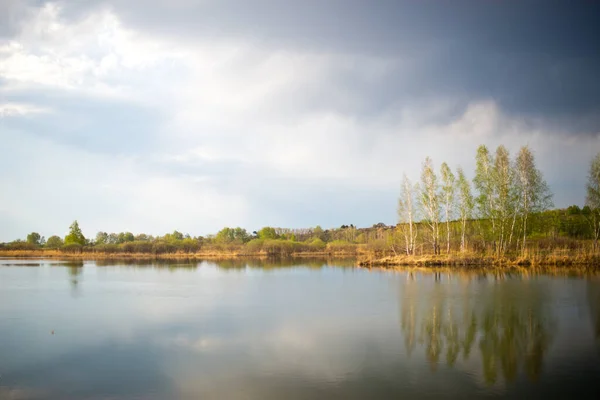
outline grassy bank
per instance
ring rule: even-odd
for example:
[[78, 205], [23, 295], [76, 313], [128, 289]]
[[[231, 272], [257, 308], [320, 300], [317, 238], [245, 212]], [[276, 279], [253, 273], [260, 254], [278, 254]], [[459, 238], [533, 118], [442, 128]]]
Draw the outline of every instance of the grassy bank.
[[501, 257], [489, 256], [473, 253], [456, 253], [437, 255], [396, 255], [377, 258], [373, 257], [359, 257], [358, 262], [359, 266], [370, 267], [375, 266], [384, 267], [405, 266], [436, 267], [440, 266], [449, 267], [506, 267], [510, 266], [527, 267], [550, 266], [555, 267], [572, 266], [590, 268], [600, 268], [600, 254], [595, 252], [560, 250], [556, 249], [548, 252], [526, 252], [522, 254], [509, 255]]
[[[117, 253], [110, 253], [90, 251], [72, 252], [58, 250], [38, 249], [33, 250], [0, 250], [0, 257], [7, 258], [37, 258], [60, 259], [91, 260], [172, 260], [182, 259], [191, 260], [253, 258], [267, 258], [273, 256], [265, 251], [252, 252], [242, 251], [237, 252], [211, 251], [187, 252], [161, 253], [144, 253], [140, 252], [130, 253], [123, 252]], [[320, 252], [295, 252], [285, 256], [297, 258], [332, 257], [356, 257], [356, 252], [339, 251], [335, 252], [318, 251]]]
[[[456, 253], [437, 255], [430, 254], [416, 255], [383, 255], [378, 252], [371, 252], [359, 249], [359, 251], [307, 251], [285, 254], [283, 258], [353, 258], [357, 260], [357, 265], [364, 267], [376, 267], [391, 268], [397, 266], [422, 267], [428, 268], [439, 267], [459, 268], [464, 267], [522, 267], [527, 268], [543, 266], [554, 267], [571, 267], [600, 268], [600, 254], [592, 251], [561, 249], [556, 249], [545, 251], [529, 251], [522, 254], [509, 255], [502, 257], [491, 256], [478, 253]], [[36, 249], [34, 250], [0, 250], [0, 258], [32, 258], [86, 260], [204, 260], [266, 259], [274, 256], [268, 252], [263, 250], [254, 252], [244, 251], [212, 251], [160, 253], [151, 253], [133, 252], [109, 253], [94, 251], [73, 252], [60, 250]]]

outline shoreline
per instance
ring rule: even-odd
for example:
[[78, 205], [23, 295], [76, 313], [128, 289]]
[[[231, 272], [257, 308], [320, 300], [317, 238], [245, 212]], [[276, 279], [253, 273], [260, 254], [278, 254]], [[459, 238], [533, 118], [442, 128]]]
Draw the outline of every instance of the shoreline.
[[263, 251], [259, 252], [227, 252], [163, 253], [159, 254], [149, 253], [111, 253], [89, 252], [65, 252], [57, 250], [0, 250], [0, 258], [86, 260], [114, 260], [118, 261], [155, 260], [230, 260], [259, 259], [263, 260], [274, 259], [308, 259], [312, 258], [327, 259], [354, 259], [356, 267], [371, 268], [381, 268], [392, 269], [398, 267], [434, 268], [441, 267], [446, 269], [483, 268], [508, 268], [555, 267], [600, 268], [600, 253], [582, 253], [552, 252], [545, 254], [538, 253], [515, 256], [496, 257], [473, 254], [454, 253], [441, 255], [400, 255], [380, 257], [363, 253], [351, 252], [300, 252], [283, 255], [274, 255]]
[[110, 253], [88, 252], [63, 252], [56, 250], [0, 250], [0, 258], [28, 258], [51, 259], [94, 260], [166, 260], [189, 259], [205, 260], [234, 259], [242, 259], [246, 258], [251, 259], [288, 258], [357, 258], [357, 254], [353, 252], [305, 252], [291, 253], [288, 255], [274, 255], [263, 252], [242, 253], [232, 252], [207, 252], [185, 253], [163, 253], [159, 254], [149, 253]]
[[358, 260], [358, 265], [365, 268], [378, 267], [386, 268], [403, 267], [422, 267], [431, 268], [435, 267], [456, 268], [468, 268], [489, 267], [493, 268], [512, 267], [526, 268], [533, 267], [571, 267], [600, 268], [600, 254], [558, 254], [552, 253], [544, 255], [534, 254], [535, 255], [497, 257], [474, 255], [453, 254], [439, 255], [421, 255], [423, 256], [411, 255], [391, 256], [379, 258], [361, 259]]

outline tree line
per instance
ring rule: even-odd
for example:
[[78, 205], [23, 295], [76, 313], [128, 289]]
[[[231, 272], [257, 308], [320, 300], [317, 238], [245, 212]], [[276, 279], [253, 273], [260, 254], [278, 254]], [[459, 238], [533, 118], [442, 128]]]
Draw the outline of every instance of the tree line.
[[477, 150], [475, 157], [476, 165], [473, 178], [470, 182], [461, 166], [453, 171], [445, 161], [437, 172], [431, 158], [427, 157], [422, 164], [420, 180], [414, 183], [404, 174], [402, 178], [397, 210], [399, 223], [392, 225], [378, 223], [368, 228], [359, 228], [352, 224], [326, 230], [320, 227], [297, 229], [266, 227], [250, 232], [240, 227], [225, 227], [215, 234], [195, 237], [176, 231], [160, 236], [144, 234], [98, 232], [94, 238], [86, 238], [75, 220], [69, 228], [69, 233], [63, 238], [55, 234], [47, 239], [36, 232], [29, 233], [26, 239], [0, 244], [0, 250], [20, 250], [53, 249], [76, 252], [128, 253], [233, 252], [244, 254], [260, 253], [286, 255], [299, 252], [356, 253], [363, 252], [380, 255], [399, 254], [413, 255], [472, 252], [500, 257], [524, 253], [532, 246], [537, 248], [578, 247], [591, 243], [593, 251], [598, 251], [600, 234], [600, 152], [591, 162], [588, 177], [586, 201], [583, 209], [575, 205], [565, 209], [552, 210], [552, 195], [541, 171], [537, 168], [533, 152], [525, 145], [512, 160], [506, 147], [500, 146], [493, 153], [483, 144]]

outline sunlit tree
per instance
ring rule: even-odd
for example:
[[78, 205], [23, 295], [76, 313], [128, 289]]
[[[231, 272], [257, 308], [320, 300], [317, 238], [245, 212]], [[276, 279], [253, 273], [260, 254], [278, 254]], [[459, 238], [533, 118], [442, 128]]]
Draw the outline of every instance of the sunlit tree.
[[398, 217], [401, 231], [402, 231], [405, 241], [405, 248], [406, 254], [414, 254], [416, 235], [417, 231], [415, 226], [416, 210], [414, 198], [416, 189], [406, 175], [404, 173], [401, 189], [401, 193], [398, 202]]
[[59, 248], [63, 246], [63, 241], [59, 236], [53, 235], [48, 238], [46, 242], [46, 247], [51, 249], [55, 249]]
[[552, 195], [547, 184], [543, 178], [541, 171], [537, 169], [533, 154], [527, 146], [523, 146], [520, 150], [515, 163], [516, 179], [519, 197], [519, 205], [522, 222], [522, 250], [524, 251], [526, 246], [527, 228], [527, 224], [529, 216], [532, 212], [540, 212], [552, 207]]
[[80, 228], [77, 219], [71, 224], [69, 234], [66, 236], [64, 241], [65, 245], [74, 244], [78, 244], [82, 246], [86, 245], [86, 239], [83, 234]]
[[27, 235], [27, 240], [26, 238], [27, 243], [37, 246], [43, 245], [44, 239], [39, 233], [35, 232], [31, 232], [31, 233]]
[[471, 191], [471, 186], [469, 182], [466, 178], [463, 170], [459, 167], [457, 171], [458, 177], [456, 184], [457, 198], [457, 209], [460, 221], [461, 237], [461, 251], [465, 251], [466, 247], [466, 228], [467, 220], [471, 219], [474, 207], [474, 200]]
[[439, 227], [440, 209], [439, 186], [431, 158], [427, 157], [424, 162], [422, 167], [420, 193], [420, 204], [423, 210], [424, 217], [431, 230], [432, 245], [434, 254], [439, 254]]
[[481, 145], [477, 150], [476, 161], [476, 167], [475, 176], [473, 180], [474, 186], [478, 194], [475, 200], [477, 206], [478, 216], [481, 219], [489, 222], [491, 226], [491, 237], [495, 237], [496, 219], [494, 200], [494, 187], [493, 158], [485, 145]]
[[109, 238], [107, 233], [105, 232], [99, 232], [96, 234], [95, 243], [96, 245], [100, 245], [107, 244]]
[[442, 202], [444, 210], [446, 225], [446, 249], [447, 253], [450, 253], [450, 242], [451, 236], [450, 227], [450, 223], [453, 214], [455, 191], [455, 177], [447, 163], [444, 162], [441, 166], [441, 172], [440, 172], [442, 183], [441, 189], [442, 191]]
[[592, 226], [594, 241], [594, 249], [598, 250], [598, 240], [600, 236], [600, 153], [598, 153], [595, 158], [591, 161], [588, 177], [587, 189], [586, 204], [590, 209], [589, 221]]

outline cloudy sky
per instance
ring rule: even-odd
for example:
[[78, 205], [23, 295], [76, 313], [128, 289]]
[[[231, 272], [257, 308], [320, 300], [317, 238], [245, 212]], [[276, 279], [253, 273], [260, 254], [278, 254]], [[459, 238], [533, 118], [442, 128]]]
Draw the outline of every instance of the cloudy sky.
[[44, 235], [65, 234], [71, 221], [78, 219], [85, 235], [94, 236], [97, 230], [160, 234], [176, 229], [195, 235], [212, 233], [224, 226], [241, 226], [253, 230], [265, 225], [294, 227], [354, 225], [369, 226], [378, 222], [393, 223], [402, 172], [416, 180], [423, 158], [431, 155], [437, 167], [444, 160], [454, 167], [461, 165], [472, 175], [476, 146], [505, 144], [513, 154], [526, 144], [531, 146], [560, 207], [584, 203], [586, 174], [590, 159], [600, 150], [600, 28], [596, 27], [600, 11], [598, 2], [508, 1], [401, 2], [397, 1], [154, 0], [80, 1], [0, 0], [0, 241], [9, 241], [35, 230]]

